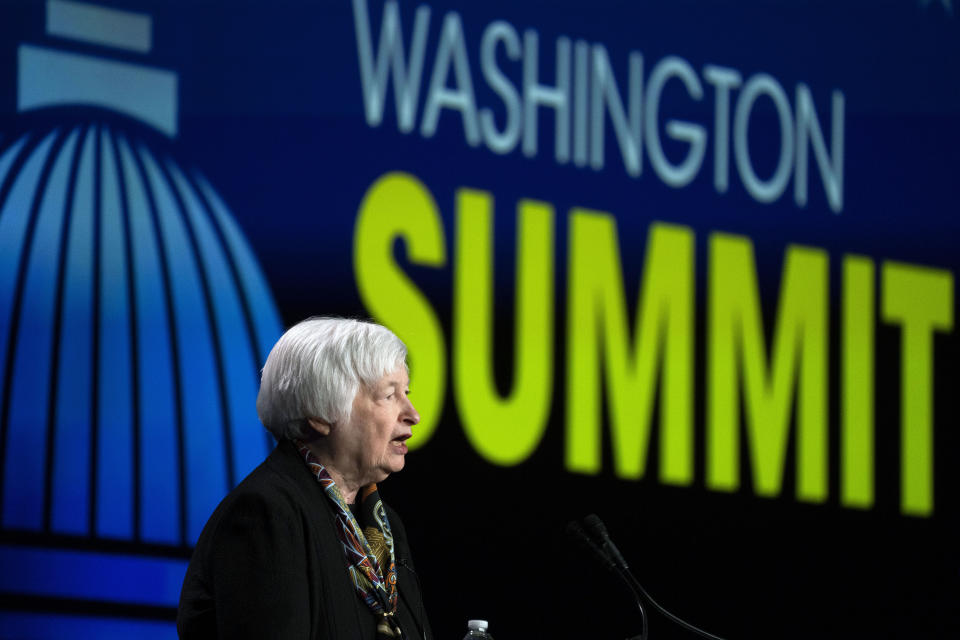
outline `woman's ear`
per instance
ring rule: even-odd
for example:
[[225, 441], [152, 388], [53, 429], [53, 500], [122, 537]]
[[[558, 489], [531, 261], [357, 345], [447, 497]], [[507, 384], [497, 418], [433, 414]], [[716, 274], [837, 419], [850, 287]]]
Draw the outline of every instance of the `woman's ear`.
[[332, 430], [332, 426], [328, 423], [316, 418], [309, 418], [308, 423], [317, 435], [324, 436], [328, 436]]

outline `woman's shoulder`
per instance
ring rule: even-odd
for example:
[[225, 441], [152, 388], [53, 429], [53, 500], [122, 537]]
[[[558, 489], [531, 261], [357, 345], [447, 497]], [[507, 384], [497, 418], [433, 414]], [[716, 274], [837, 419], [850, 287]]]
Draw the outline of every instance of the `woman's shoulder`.
[[301, 469], [290, 464], [289, 454], [281, 449], [289, 443], [281, 443], [268, 458], [257, 467], [224, 497], [209, 519], [205, 530], [210, 529], [212, 533], [227, 526], [232, 528], [246, 521], [284, 521], [303, 521], [305, 509], [316, 500], [319, 485], [313, 486], [303, 480], [302, 474], [309, 478], [307, 473], [297, 474]]

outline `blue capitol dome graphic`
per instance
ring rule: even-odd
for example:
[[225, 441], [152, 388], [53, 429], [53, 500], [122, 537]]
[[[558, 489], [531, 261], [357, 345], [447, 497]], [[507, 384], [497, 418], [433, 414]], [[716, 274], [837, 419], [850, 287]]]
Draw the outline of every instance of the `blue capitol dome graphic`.
[[[264, 458], [273, 442], [254, 411], [260, 367], [282, 328], [269, 288], [250, 248], [222, 198], [201, 173], [177, 156], [177, 75], [169, 71], [64, 49], [60, 39], [57, 48], [22, 42], [18, 48], [17, 129], [0, 135], [0, 535], [0, 560], [5, 566], [0, 591], [45, 598], [90, 598], [139, 605], [174, 607], [188, 550], [222, 496]], [[151, 50], [150, 16], [83, 3], [52, 0], [46, 4], [46, 34], [141, 53]], [[29, 623], [5, 612], [2, 627]], [[140, 571], [132, 587], [114, 576]]]
[[256, 262], [221, 199], [199, 173], [186, 173], [170, 155], [113, 125], [95, 121], [93, 113], [88, 122], [17, 135], [0, 153], [0, 370], [3, 440], [2, 528], [111, 537], [177, 545], [192, 542], [224, 491], [262, 459], [268, 442], [254, 411], [258, 367], [280, 326]]

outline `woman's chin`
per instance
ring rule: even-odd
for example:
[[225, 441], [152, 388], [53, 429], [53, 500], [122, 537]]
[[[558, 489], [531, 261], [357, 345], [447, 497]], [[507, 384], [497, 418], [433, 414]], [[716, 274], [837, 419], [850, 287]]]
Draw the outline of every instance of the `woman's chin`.
[[391, 455], [390, 464], [390, 468], [392, 473], [400, 471], [404, 468], [405, 464], [405, 456], [407, 447], [403, 444], [403, 453], [398, 453], [396, 452]]

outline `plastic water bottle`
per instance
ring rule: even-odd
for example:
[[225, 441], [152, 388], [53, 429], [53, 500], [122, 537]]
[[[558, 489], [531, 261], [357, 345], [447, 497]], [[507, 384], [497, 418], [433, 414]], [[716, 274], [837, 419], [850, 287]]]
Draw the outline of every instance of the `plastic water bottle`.
[[488, 622], [485, 620], [468, 620], [468, 631], [463, 640], [493, 640], [493, 637], [486, 631], [488, 627]]

